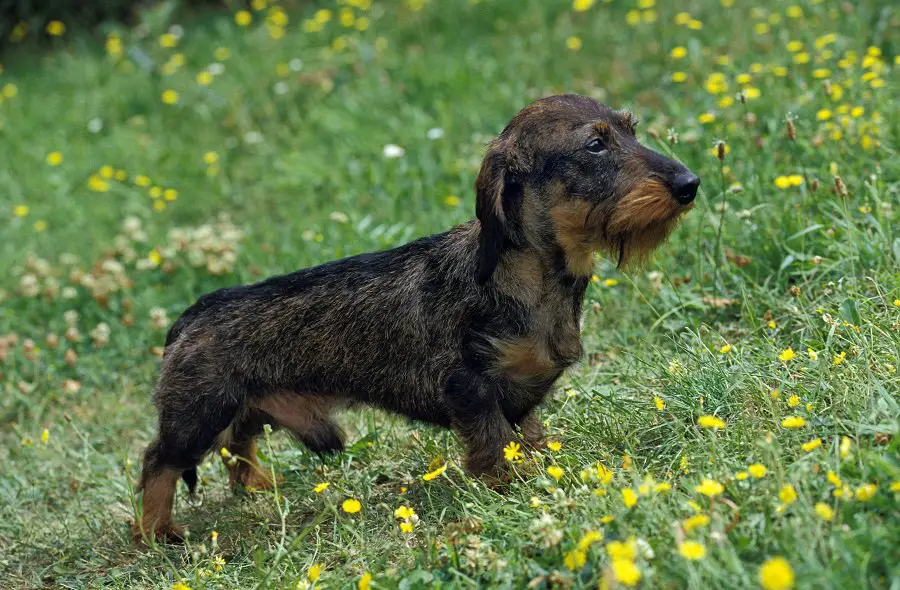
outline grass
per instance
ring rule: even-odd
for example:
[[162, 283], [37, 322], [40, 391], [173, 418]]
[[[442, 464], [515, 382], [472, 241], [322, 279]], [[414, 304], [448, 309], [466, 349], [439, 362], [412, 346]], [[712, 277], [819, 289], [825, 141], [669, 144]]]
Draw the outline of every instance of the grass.
[[[900, 11], [881, 2], [693, 2], [687, 18], [669, 2], [548, 2], [540, 0], [296, 3], [251, 13], [254, 23], [240, 27], [227, 9], [184, 13], [169, 3], [144, 14], [132, 31], [111, 24], [99, 34], [70, 30], [46, 47], [25, 43], [7, 50], [0, 82], [0, 226], [0, 465], [0, 571], [4, 587], [231, 588], [355, 587], [368, 571], [376, 588], [493, 586], [699, 588], [786, 587], [788, 567], [798, 588], [899, 587], [900, 375], [900, 229], [897, 78]], [[639, 114], [644, 143], [681, 159], [704, 179], [698, 205], [646, 270], [625, 275], [599, 260], [586, 304], [584, 363], [566, 375], [541, 414], [559, 447], [515, 467], [522, 474], [502, 496], [460, 471], [460, 448], [451, 434], [373, 411], [354, 411], [341, 417], [351, 437], [346, 454], [321, 460], [277, 433], [263, 444], [262, 458], [286, 479], [276, 493], [231, 494], [218, 459], [202, 464], [201, 506], [178, 494], [177, 516], [192, 532], [187, 546], [140, 549], [131, 544], [132, 489], [140, 455], [155, 427], [150, 400], [166, 324], [203, 292], [361, 252], [390, 247], [472, 217], [472, 183], [485, 143], [529, 100], [558, 91], [588, 94]], [[177, 24], [177, 46], [162, 47], [159, 37]], [[725, 428], [704, 428], [700, 416], [717, 416]], [[403, 157], [385, 157], [386, 144], [403, 146]], [[362, 504], [357, 514], [341, 510], [348, 497]], [[409, 506], [417, 517], [395, 518], [399, 506]], [[421, 476], [443, 465], [447, 470], [428, 482]]]

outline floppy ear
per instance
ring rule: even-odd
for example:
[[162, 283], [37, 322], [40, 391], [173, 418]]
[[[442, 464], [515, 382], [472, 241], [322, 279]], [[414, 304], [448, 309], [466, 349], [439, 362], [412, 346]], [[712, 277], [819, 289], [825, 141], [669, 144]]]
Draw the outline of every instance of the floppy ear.
[[480, 232], [477, 259], [476, 281], [482, 285], [488, 281], [496, 268], [505, 239], [507, 227], [507, 220], [503, 205], [503, 194], [505, 189], [507, 172], [503, 141], [498, 139], [492, 142], [485, 157], [479, 174], [475, 183], [476, 199], [476, 215], [480, 223]]

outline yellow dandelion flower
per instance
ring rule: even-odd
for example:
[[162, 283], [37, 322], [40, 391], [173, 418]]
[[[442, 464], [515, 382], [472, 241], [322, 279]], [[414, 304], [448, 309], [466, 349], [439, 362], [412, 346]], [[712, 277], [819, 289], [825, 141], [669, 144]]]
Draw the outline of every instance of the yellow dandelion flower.
[[13, 214], [17, 217], [21, 218], [25, 217], [29, 214], [30, 208], [26, 205], [16, 205], [13, 210]]
[[663, 482], [656, 484], [653, 488], [654, 493], [664, 493], [670, 491], [673, 487], [671, 483], [667, 482]]
[[47, 228], [47, 222], [44, 220], [38, 220], [33, 224], [33, 228], [35, 232], [42, 232], [46, 230]]
[[708, 479], [703, 479], [701, 483], [694, 488], [695, 491], [709, 497], [714, 497], [721, 494], [724, 490], [724, 486], [720, 483], [714, 480]]
[[245, 10], [241, 10], [236, 13], [234, 17], [235, 23], [239, 26], [244, 27], [248, 26], [252, 23], [253, 17], [249, 11]]
[[121, 55], [123, 51], [123, 47], [121, 39], [119, 36], [113, 33], [108, 36], [105, 43], [105, 48], [107, 53], [112, 57], [117, 57]]
[[711, 520], [706, 514], [697, 514], [682, 521], [682, 525], [686, 532], [690, 532], [697, 528], [707, 526]]
[[693, 541], [685, 541], [680, 544], [678, 549], [681, 556], [691, 561], [703, 559], [706, 555], [706, 550], [703, 544]]
[[803, 417], [795, 416], [791, 416], [783, 419], [781, 423], [782, 427], [787, 428], [801, 428], [806, 425], [806, 421]]
[[583, 44], [581, 39], [577, 36], [569, 36], [566, 40], [566, 46], [570, 51], [577, 52], [582, 48]]
[[323, 492], [330, 486], [330, 482], [320, 482], [314, 486], [313, 491], [317, 494], [319, 494]]
[[749, 473], [746, 471], [740, 471], [735, 474], [735, 479], [739, 481], [743, 481], [749, 478]]
[[308, 570], [307, 575], [308, 579], [313, 582], [317, 581], [321, 575], [322, 569], [319, 564], [313, 564]]
[[614, 559], [611, 563], [611, 567], [615, 580], [626, 587], [632, 587], [637, 585], [641, 578], [641, 573], [633, 560], [627, 559]]
[[54, 151], [47, 154], [46, 159], [47, 164], [51, 166], [57, 166], [61, 164], [64, 159], [62, 154], [58, 151]]
[[866, 502], [873, 498], [877, 491], [877, 485], [871, 483], [867, 483], [858, 487], [855, 492], [855, 496], [857, 500], [862, 502]]
[[665, 401], [661, 398], [658, 396], [654, 396], [654, 404], [657, 410], [662, 412], [665, 408]]
[[18, 87], [13, 83], [6, 83], [0, 92], [4, 98], [10, 99], [15, 97], [18, 93]]
[[444, 200], [445, 205], [452, 207], [458, 207], [461, 202], [459, 197], [455, 195], [448, 195]]
[[212, 73], [206, 70], [197, 73], [195, 80], [198, 84], [202, 86], [206, 86], [212, 83], [214, 79], [214, 77]]
[[815, 505], [814, 509], [817, 516], [823, 520], [828, 521], [832, 521], [834, 517], [834, 510], [827, 504], [819, 502]]
[[65, 24], [58, 20], [51, 20], [46, 26], [46, 31], [49, 35], [54, 36], [61, 36], [65, 33], [66, 29]]
[[687, 49], [682, 46], [678, 46], [673, 48], [670, 52], [670, 56], [674, 59], [681, 59], [687, 56]]
[[394, 513], [395, 518], [406, 520], [411, 518], [416, 515], [415, 511], [411, 507], [403, 505], [397, 508]]
[[357, 590], [370, 590], [373, 577], [369, 572], [364, 572], [357, 584]]
[[564, 469], [556, 465], [552, 465], [547, 468], [547, 473], [557, 481], [561, 479], [565, 473]]
[[610, 483], [614, 475], [612, 471], [600, 463], [598, 461], [597, 466], [597, 473], [598, 479], [602, 484], [606, 484]]
[[172, 590], [191, 590], [191, 587], [185, 584], [179, 582], [174, 584], [173, 583]]
[[707, 428], [716, 429], [725, 428], [726, 425], [724, 421], [714, 416], [708, 415], [703, 415], [698, 418], [698, 425], [702, 427]]
[[351, 498], [345, 500], [342, 504], [342, 510], [347, 513], [351, 514], [358, 513], [361, 509], [362, 505], [358, 500]]
[[49, 440], [50, 436], [50, 433], [48, 429], [44, 429], [41, 434], [40, 439], [43, 444], [47, 444]]
[[732, 352], [733, 348], [731, 344], [726, 344], [719, 348], [719, 352], [722, 354], [727, 354], [731, 352]]
[[445, 472], [447, 468], [446, 463], [434, 470], [423, 475], [422, 478], [425, 481], [430, 481], [435, 479]]
[[573, 0], [573, 10], [576, 12], [584, 12], [588, 10], [595, 4], [596, 0]]
[[829, 470], [827, 473], [827, 479], [833, 486], [839, 487], [842, 485], [842, 481], [838, 475], [834, 472]]
[[622, 497], [625, 507], [629, 509], [633, 508], [636, 504], [638, 500], [637, 496], [634, 491], [630, 488], [626, 488], [621, 491]]
[[793, 503], [797, 498], [796, 489], [790, 484], [785, 484], [779, 492], [779, 499], [786, 505]]
[[88, 180], [88, 187], [91, 191], [96, 192], [107, 192], [109, 189], [109, 184], [106, 180], [96, 175], [91, 175]]
[[407, 520], [399, 523], [399, 527], [402, 533], [409, 534], [413, 532], [414, 526], [413, 522]]
[[708, 124], [713, 122], [717, 119], [713, 113], [705, 112], [698, 116], [698, 121], [702, 124]]
[[756, 463], [748, 466], [747, 471], [753, 478], [758, 479], [764, 478], [767, 472], [767, 468], [763, 465], [759, 463]]
[[176, 90], [168, 89], [163, 91], [161, 95], [161, 99], [163, 103], [169, 105], [173, 105], [178, 102], [179, 96]]
[[808, 347], [807, 352], [810, 359], [810, 360], [814, 361], [818, 359], [818, 353], [814, 350]]
[[673, 82], [680, 83], [687, 81], [687, 74], [682, 71], [672, 72], [671, 79]]
[[787, 403], [789, 407], [795, 407], [799, 405], [800, 404], [800, 400], [798, 396], [796, 395], [791, 395], [789, 398]]
[[523, 456], [520, 450], [522, 446], [514, 441], [510, 441], [508, 445], [503, 449], [504, 455], [507, 461], [516, 461], [521, 460]]
[[760, 585], [766, 590], [789, 590], [794, 587], [795, 578], [794, 573], [789, 563], [783, 557], [777, 556], [765, 561], [760, 568], [758, 577]]
[[160, 45], [165, 48], [174, 48], [178, 43], [178, 38], [173, 34], [169, 33], [165, 33], [160, 36], [158, 40]]
[[891, 483], [890, 487], [890, 491], [895, 493], [900, 492], [900, 480]]
[[802, 444], [801, 447], [805, 452], [811, 452], [816, 449], [822, 446], [822, 442], [821, 438], [817, 438]]
[[796, 355], [792, 348], [789, 347], [783, 350], [782, 350], [778, 357], [779, 360], [783, 362], [787, 362], [793, 359]]
[[561, 449], [562, 445], [560, 442], [556, 441], [551, 441], [547, 443], [547, 447], [553, 452], [557, 452]]

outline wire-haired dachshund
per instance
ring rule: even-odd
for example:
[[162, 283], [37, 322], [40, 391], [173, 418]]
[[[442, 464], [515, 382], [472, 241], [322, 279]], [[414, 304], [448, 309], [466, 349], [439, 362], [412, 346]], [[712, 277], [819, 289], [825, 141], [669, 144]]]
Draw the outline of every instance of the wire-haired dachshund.
[[632, 116], [582, 96], [564, 95], [541, 99], [521, 110], [489, 146], [475, 184], [477, 219], [390, 250], [355, 256], [245, 286], [225, 288], [203, 296], [178, 319], [169, 331], [154, 401], [159, 413], [158, 438], [146, 449], [139, 489], [143, 491], [142, 513], [134, 532], [179, 541], [184, 531], [171, 520], [177, 480], [182, 476], [192, 490], [196, 482], [196, 465], [212, 450], [222, 447], [244, 460], [227, 462], [231, 483], [262, 488], [273, 483], [257, 463], [255, 440], [266, 424], [286, 429], [314, 452], [334, 452], [343, 449], [343, 434], [332, 418], [333, 410], [346, 403], [366, 403], [418, 420], [455, 429], [466, 448], [466, 468], [473, 474], [498, 473], [504, 448], [512, 440], [538, 445], [542, 435], [536, 409], [564, 370], [581, 358], [580, 323], [583, 299], [597, 251], [607, 252], [621, 265], [643, 258], [669, 235], [682, 214], [691, 208], [701, 180], [683, 165], [638, 143]]

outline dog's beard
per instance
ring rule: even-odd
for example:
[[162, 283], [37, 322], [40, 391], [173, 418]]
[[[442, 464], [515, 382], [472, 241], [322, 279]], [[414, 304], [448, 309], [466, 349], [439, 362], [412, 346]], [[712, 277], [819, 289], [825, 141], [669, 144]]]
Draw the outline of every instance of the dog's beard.
[[605, 222], [599, 224], [601, 248], [616, 258], [618, 268], [622, 268], [641, 265], [658, 246], [667, 239], [676, 226], [682, 214], [692, 207], [679, 205], [673, 198], [668, 188], [661, 181], [649, 180], [638, 185], [613, 206]]

